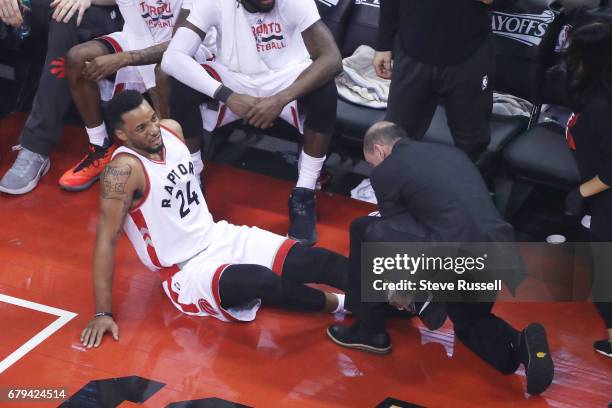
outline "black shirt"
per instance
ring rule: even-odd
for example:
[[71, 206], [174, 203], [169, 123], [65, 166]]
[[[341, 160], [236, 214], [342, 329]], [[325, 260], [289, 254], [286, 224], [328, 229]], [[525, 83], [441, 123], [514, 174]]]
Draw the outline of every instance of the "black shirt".
[[596, 87], [579, 111], [573, 114], [568, 123], [566, 134], [569, 146], [573, 150], [583, 182], [590, 180], [598, 175], [602, 182], [612, 187], [612, 95], [608, 95], [602, 87]]
[[[485, 42], [491, 31], [491, 23], [489, 12], [491, 7], [477, 0], [381, 0], [381, 10], [377, 46], [377, 51], [389, 51], [393, 49], [395, 38], [398, 33], [401, 45], [408, 56], [430, 65], [443, 66], [453, 65], [461, 62], [470, 56]], [[493, 4], [497, 8], [503, 8], [516, 0], [495, 0]]]

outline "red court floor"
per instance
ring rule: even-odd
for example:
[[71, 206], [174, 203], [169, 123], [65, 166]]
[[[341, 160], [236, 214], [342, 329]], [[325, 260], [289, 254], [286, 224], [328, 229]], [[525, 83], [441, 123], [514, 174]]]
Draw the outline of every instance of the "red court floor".
[[[0, 387], [66, 388], [70, 396], [80, 390], [83, 397], [76, 406], [95, 406], [96, 398], [107, 406], [136, 407], [164, 407], [174, 402], [212, 398], [235, 402], [231, 405], [217, 399], [173, 406], [210, 407], [243, 406], [266, 407], [357, 407], [396, 406], [461, 407], [465, 406], [604, 407], [612, 400], [612, 361], [594, 353], [591, 341], [604, 337], [604, 328], [591, 303], [524, 304], [499, 303], [494, 311], [519, 328], [534, 320], [546, 325], [557, 370], [554, 383], [543, 396], [529, 398], [524, 392], [524, 373], [503, 377], [472, 354], [454, 339], [450, 322], [437, 332], [427, 331], [417, 321], [395, 320], [389, 323], [394, 349], [390, 356], [378, 356], [340, 348], [328, 341], [324, 329], [338, 318], [329, 315], [292, 313], [271, 309], [261, 310], [254, 324], [228, 324], [209, 318], [193, 318], [182, 315], [164, 298], [158, 277], [141, 266], [125, 237], [118, 244], [114, 291], [114, 309], [121, 332], [118, 343], [106, 336], [101, 348], [87, 351], [79, 344], [79, 334], [93, 313], [91, 266], [97, 216], [98, 185], [83, 193], [65, 193], [57, 187], [57, 179], [84, 153], [85, 137], [81, 130], [67, 127], [63, 145], [52, 155], [52, 169], [34, 192], [20, 197], [0, 196], [0, 368], [12, 352], [33, 343], [29, 340], [58, 319], [68, 322], [52, 333], [48, 329], [39, 344], [0, 373]], [[208, 163], [205, 181], [210, 208], [215, 218], [262, 227], [284, 235], [287, 228], [286, 203], [292, 184], [229, 167]], [[340, 196], [319, 194], [319, 245], [345, 253], [348, 249], [348, 226], [352, 218], [370, 212], [374, 207]], [[0, 173], [4, 173], [16, 155], [9, 148], [15, 144], [25, 116], [14, 115], [0, 121]], [[30, 402], [14, 406], [59, 406], [59, 402], [37, 403]], [[123, 379], [87, 384], [91, 381], [136, 376], [149, 380]], [[133, 402], [110, 398], [122, 390]], [[44, 306], [13, 304], [28, 300]], [[145, 393], [146, 402], [137, 405], [138, 395]]]

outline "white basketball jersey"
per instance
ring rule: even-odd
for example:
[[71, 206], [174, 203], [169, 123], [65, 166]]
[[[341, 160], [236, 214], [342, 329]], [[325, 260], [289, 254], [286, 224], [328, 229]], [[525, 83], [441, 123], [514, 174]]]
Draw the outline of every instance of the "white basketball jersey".
[[194, 173], [194, 168], [189, 151], [183, 142], [169, 129], [162, 127], [161, 131], [164, 148], [162, 161], [151, 160], [124, 146], [118, 148], [113, 155], [130, 154], [138, 158], [144, 167], [147, 183], [145, 195], [139, 206], [130, 211], [124, 223], [124, 230], [142, 262], [153, 271], [178, 265], [190, 259], [208, 247], [210, 243], [214, 223], [200, 188], [200, 184]]

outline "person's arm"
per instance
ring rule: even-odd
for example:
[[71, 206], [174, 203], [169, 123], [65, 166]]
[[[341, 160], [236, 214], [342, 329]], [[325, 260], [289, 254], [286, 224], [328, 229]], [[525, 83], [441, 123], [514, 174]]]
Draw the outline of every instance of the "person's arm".
[[[114, 260], [116, 243], [120, 235], [125, 218], [132, 205], [134, 197], [144, 192], [144, 175], [141, 165], [132, 157], [125, 155], [120, 155], [107, 165], [101, 176], [100, 211], [97, 229], [93, 266], [93, 281], [96, 313], [112, 313], [112, 285], [114, 270]], [[114, 339], [118, 340], [119, 332], [113, 316], [100, 316], [92, 318], [81, 334], [81, 342], [88, 348], [99, 346], [105, 333], [110, 330]]]
[[400, 9], [400, 0], [380, 0], [380, 9], [379, 22], [376, 45], [376, 51], [392, 51], [393, 49], [395, 38], [399, 29]]
[[384, 79], [391, 79], [392, 73], [392, 60], [393, 56], [392, 52], [395, 40], [399, 27], [400, 0], [381, 0], [380, 8], [379, 23], [376, 45], [376, 50], [373, 61], [376, 75]]
[[19, 27], [23, 22], [23, 18], [19, 6], [19, 0], [0, 0], [0, 20], [4, 23], [11, 26], [15, 27]]
[[[196, 62], [193, 57], [205, 37], [205, 33], [198, 27], [190, 22], [195, 11], [191, 11], [189, 18], [182, 27], [179, 27], [163, 57], [161, 65], [163, 71], [186, 85], [199, 92], [210, 97], [223, 102], [237, 115], [241, 118], [245, 117], [247, 113], [256, 103], [258, 99], [251, 96], [237, 93], [226, 87], [207, 73], [205, 69]], [[200, 0], [195, 7], [200, 3], [204, 2]]]
[[313, 61], [309, 67], [301, 73], [294, 83], [277, 94], [267, 98], [262, 98], [247, 114], [245, 121], [251, 125], [263, 129], [271, 127], [274, 121], [280, 114], [282, 110], [287, 104], [304, 96], [331, 80], [343, 70], [342, 61], [340, 52], [330, 31], [322, 21], [320, 19], [301, 33], [306, 47]]
[[581, 195], [586, 198], [593, 196], [609, 189], [610, 185], [607, 184], [602, 181], [599, 175], [592, 179], [582, 184], [579, 188]]

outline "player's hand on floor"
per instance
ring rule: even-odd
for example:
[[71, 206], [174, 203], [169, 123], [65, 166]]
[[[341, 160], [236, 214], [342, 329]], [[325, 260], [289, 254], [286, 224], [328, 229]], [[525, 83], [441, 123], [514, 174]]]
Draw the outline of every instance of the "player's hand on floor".
[[102, 338], [107, 331], [111, 331], [113, 338], [117, 341], [119, 338], [119, 329], [113, 318], [109, 316], [103, 316], [99, 317], [95, 317], [90, 320], [86, 328], [82, 331], [80, 340], [86, 348], [97, 347], [101, 344]]
[[271, 127], [276, 119], [278, 118], [286, 104], [279, 96], [275, 95], [274, 96], [263, 98], [253, 107], [249, 111], [244, 119], [250, 125], [262, 129], [267, 129]]
[[123, 55], [121, 52], [116, 54], [110, 54], [97, 57], [93, 60], [85, 63], [85, 67], [83, 71], [83, 77], [87, 80], [97, 82], [115, 73], [124, 66]]
[[249, 95], [237, 93], [233, 93], [228, 99], [226, 103], [230, 110], [238, 116], [243, 119], [244, 119], [252, 107], [256, 105], [260, 98], [253, 97]]

